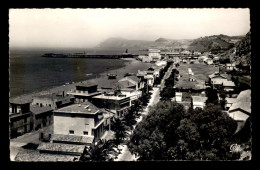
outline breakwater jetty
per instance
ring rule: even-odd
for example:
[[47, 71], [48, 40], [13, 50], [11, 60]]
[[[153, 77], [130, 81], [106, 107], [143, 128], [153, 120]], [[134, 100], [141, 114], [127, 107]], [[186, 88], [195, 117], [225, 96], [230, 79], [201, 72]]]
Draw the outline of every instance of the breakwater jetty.
[[111, 59], [128, 58], [134, 58], [138, 56], [138, 55], [128, 53], [124, 54], [116, 55], [110, 55], [94, 54], [77, 53], [71, 54], [61, 54], [51, 53], [47, 53], [43, 55], [42, 56], [42, 57], [55, 58], [96, 58]]

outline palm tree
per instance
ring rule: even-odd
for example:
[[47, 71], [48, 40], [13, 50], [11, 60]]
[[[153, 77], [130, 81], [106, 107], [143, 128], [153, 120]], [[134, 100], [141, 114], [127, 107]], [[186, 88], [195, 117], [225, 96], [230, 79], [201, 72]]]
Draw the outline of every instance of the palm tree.
[[116, 146], [113, 140], [108, 140], [108, 141], [99, 139], [101, 140], [97, 141], [99, 142], [94, 143], [88, 148], [86, 148], [85, 153], [84, 151], [82, 158], [81, 156], [81, 161], [112, 161], [116, 158], [119, 153], [115, 148], [116, 148]]

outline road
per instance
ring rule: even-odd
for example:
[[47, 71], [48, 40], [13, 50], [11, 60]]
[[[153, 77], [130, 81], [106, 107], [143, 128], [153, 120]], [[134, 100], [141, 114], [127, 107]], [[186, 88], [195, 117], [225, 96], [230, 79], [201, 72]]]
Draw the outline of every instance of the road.
[[[147, 106], [142, 113], [142, 114], [138, 120], [137, 121], [136, 125], [133, 127], [135, 128], [138, 123], [142, 121], [143, 117], [143, 116], [147, 115], [149, 111], [149, 107], [154, 105], [158, 103], [160, 99], [160, 89], [157, 87], [153, 87], [152, 94], [152, 95]], [[138, 159], [134, 156], [136, 155], [132, 155], [127, 146], [128, 145], [122, 144], [118, 146], [120, 147], [118, 148], [122, 149], [121, 153], [119, 154], [117, 159], [114, 160], [116, 161], [135, 161]], [[168, 78], [169, 77], [171, 72], [174, 67], [175, 69], [174, 63], [167, 71], [162, 80], [161, 85], [161, 90], [164, 86], [164, 80]]]

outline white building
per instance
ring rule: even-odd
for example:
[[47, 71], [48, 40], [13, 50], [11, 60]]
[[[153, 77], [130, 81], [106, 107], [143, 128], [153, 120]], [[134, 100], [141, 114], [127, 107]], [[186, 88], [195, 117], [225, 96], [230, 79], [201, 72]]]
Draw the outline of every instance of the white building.
[[175, 92], [175, 101], [178, 102], [182, 102], [182, 92]]
[[156, 49], [148, 49], [148, 56], [152, 58], [153, 61], [157, 61], [162, 59], [161, 58], [160, 50]]
[[191, 102], [192, 102], [193, 109], [199, 108], [203, 109], [206, 105], [206, 103], [207, 97], [197, 96], [192, 96]]

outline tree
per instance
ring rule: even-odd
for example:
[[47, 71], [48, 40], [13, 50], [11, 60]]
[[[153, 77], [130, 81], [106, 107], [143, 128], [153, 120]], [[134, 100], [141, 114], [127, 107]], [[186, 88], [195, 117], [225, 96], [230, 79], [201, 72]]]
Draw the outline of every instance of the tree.
[[126, 131], [127, 129], [125, 125], [124, 126], [125, 122], [126, 121], [123, 121], [118, 118], [114, 118], [111, 122], [111, 130], [115, 132], [115, 140], [114, 140], [117, 145], [121, 143], [128, 135], [128, 133]]
[[222, 112], [221, 107], [218, 105], [209, 104], [204, 110], [200, 109], [194, 109], [196, 110], [189, 109], [188, 113], [184, 111], [184, 106], [175, 102], [165, 101], [161, 101], [155, 106], [151, 107], [148, 116], [143, 121], [138, 124], [130, 138], [128, 145], [130, 152], [140, 156], [139, 160], [228, 160], [235, 159], [236, 156], [229, 152], [230, 145], [234, 143], [234, 132], [236, 131], [237, 123], [226, 114]]
[[209, 88], [206, 89], [206, 93], [208, 97], [208, 98], [206, 102], [207, 104], [211, 103], [214, 104], [218, 104], [219, 101], [218, 100], [217, 90]]
[[115, 148], [116, 148], [116, 146], [113, 140], [108, 140], [108, 141], [99, 139], [101, 140], [97, 141], [99, 142], [93, 143], [92, 143], [90, 147], [85, 150], [82, 157], [81, 156], [81, 161], [85, 162], [86, 161], [113, 161], [119, 153]]

